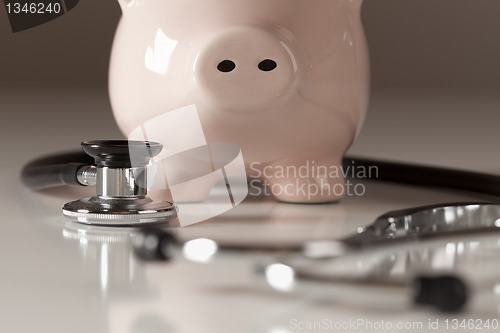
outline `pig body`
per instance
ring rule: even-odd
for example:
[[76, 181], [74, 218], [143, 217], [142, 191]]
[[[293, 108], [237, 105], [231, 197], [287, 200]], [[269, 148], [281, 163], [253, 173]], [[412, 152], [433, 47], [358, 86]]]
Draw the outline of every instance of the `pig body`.
[[[357, 134], [365, 115], [368, 99], [368, 54], [360, 18], [361, 0], [155, 0], [131, 1], [121, 0], [123, 15], [116, 33], [110, 68], [110, 95], [115, 118], [124, 135], [128, 135], [142, 124], [159, 115], [191, 105], [196, 106], [207, 142], [231, 142], [240, 145], [249, 176], [263, 179], [278, 199], [291, 202], [324, 202], [337, 200], [345, 194], [338, 189], [345, 184], [341, 173], [333, 173], [334, 169], [340, 170], [343, 155]], [[316, 184], [325, 190], [312, 194], [303, 192], [304, 185]], [[298, 176], [297, 170], [305, 165], [316, 169]]]

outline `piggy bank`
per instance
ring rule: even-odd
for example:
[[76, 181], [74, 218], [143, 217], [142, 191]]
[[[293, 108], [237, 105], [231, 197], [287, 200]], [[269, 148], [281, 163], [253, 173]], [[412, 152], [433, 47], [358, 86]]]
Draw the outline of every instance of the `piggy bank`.
[[[240, 146], [249, 182], [258, 179], [275, 199], [287, 202], [328, 202], [337, 200], [346, 194], [345, 181], [341, 166], [344, 154], [357, 135], [366, 113], [369, 91], [369, 72], [367, 47], [360, 18], [361, 0], [119, 0], [123, 14], [115, 35], [110, 66], [110, 95], [114, 116], [121, 131], [127, 136], [140, 128], [143, 138], [160, 142], [173, 153], [186, 143], [192, 147], [208, 142], [228, 142]], [[161, 116], [172, 112], [185, 119], [174, 124]], [[200, 124], [193, 127], [193, 111]], [[174, 139], [163, 139], [163, 135], [173, 135]]]

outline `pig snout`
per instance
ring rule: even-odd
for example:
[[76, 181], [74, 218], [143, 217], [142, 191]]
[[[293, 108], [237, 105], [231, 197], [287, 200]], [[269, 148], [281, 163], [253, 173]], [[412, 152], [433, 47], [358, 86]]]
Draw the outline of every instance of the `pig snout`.
[[253, 27], [234, 27], [223, 31], [207, 41], [199, 53], [195, 65], [195, 80], [201, 91], [202, 95], [208, 103], [222, 109], [231, 110], [256, 110], [268, 108], [277, 100], [288, 94], [296, 81], [297, 71], [297, 61], [288, 42], [283, 37], [271, 30]]

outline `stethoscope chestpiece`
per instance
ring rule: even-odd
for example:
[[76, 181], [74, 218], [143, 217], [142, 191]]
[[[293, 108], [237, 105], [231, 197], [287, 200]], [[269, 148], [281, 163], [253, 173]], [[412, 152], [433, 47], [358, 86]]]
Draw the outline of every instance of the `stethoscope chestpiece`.
[[67, 203], [63, 206], [63, 214], [77, 222], [95, 225], [109, 225], [126, 226], [164, 222], [174, 219], [177, 215], [176, 206], [171, 202], [153, 200], [147, 196], [147, 166], [151, 158], [159, 154], [162, 148], [160, 143], [144, 141], [109, 140], [111, 141], [87, 141], [82, 143], [83, 150], [95, 159], [96, 167], [84, 167], [80, 169], [77, 176], [80, 182], [91, 184], [96, 183], [96, 195], [91, 197]]

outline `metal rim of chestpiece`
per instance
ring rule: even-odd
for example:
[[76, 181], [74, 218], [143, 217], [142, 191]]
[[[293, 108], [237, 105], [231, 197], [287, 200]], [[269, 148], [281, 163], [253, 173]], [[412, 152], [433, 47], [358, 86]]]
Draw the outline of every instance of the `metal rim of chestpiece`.
[[82, 185], [96, 185], [96, 196], [66, 203], [63, 208], [63, 214], [77, 222], [95, 225], [115, 225], [126, 226], [164, 222], [174, 219], [177, 215], [177, 207], [173, 202], [153, 200], [147, 196], [147, 165], [150, 159], [158, 154], [162, 148], [161, 144], [154, 142], [111, 140], [113, 141], [87, 141], [82, 143], [82, 148], [86, 153], [95, 158], [96, 166], [84, 166], [78, 171], [77, 178]]

